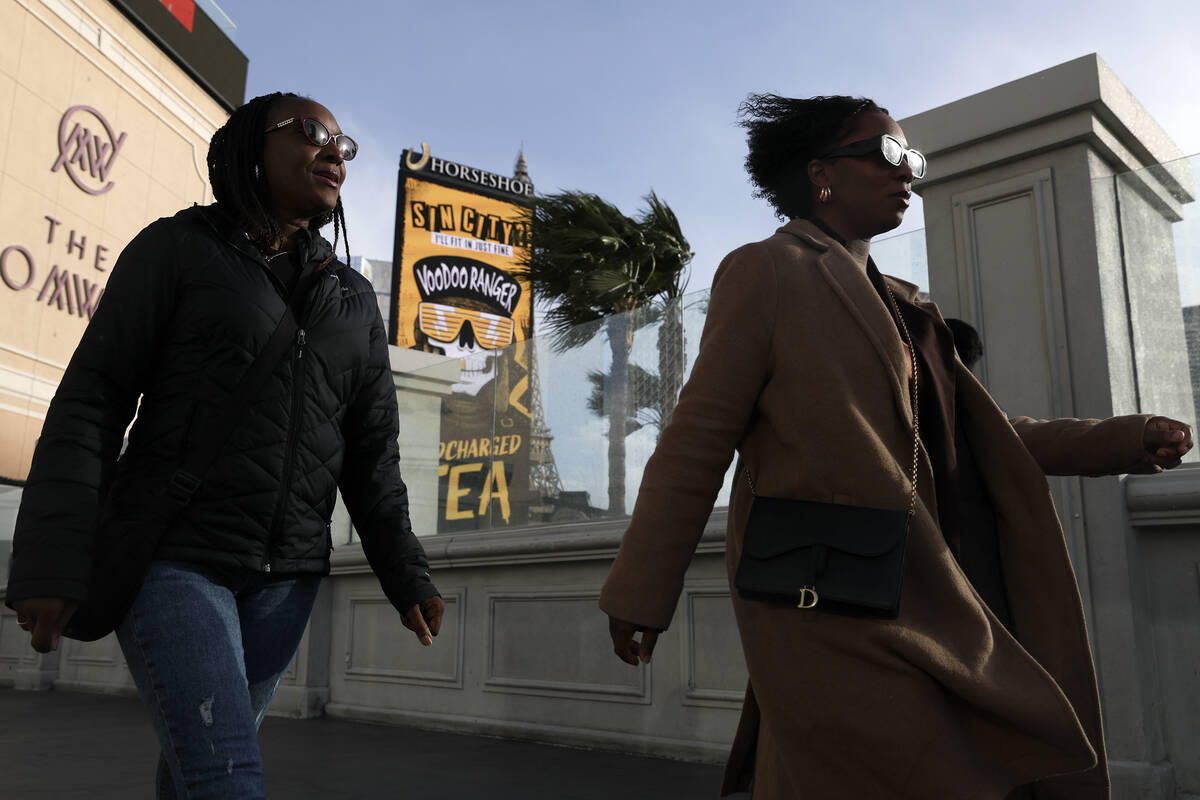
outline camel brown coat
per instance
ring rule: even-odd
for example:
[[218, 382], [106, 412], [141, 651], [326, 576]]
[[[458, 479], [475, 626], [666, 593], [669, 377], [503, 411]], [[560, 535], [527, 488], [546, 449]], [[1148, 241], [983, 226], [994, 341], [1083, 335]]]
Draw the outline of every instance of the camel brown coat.
[[[1034, 782], [1038, 799], [1098, 800], [1109, 795], [1096, 681], [1078, 589], [1044, 474], [1102, 474], [1157, 470], [1144, 459], [1144, 416], [1096, 420], [1008, 420], [971, 373], [958, 362], [956, 408], [997, 519], [1003, 569], [1017, 641], [995, 618], [963, 574], [939, 530], [930, 461], [921, 451], [916, 512], [911, 522], [898, 620], [862, 619], [732, 598], [751, 682], [726, 773], [725, 794], [744, 787], [753, 773], [755, 800], [874, 798], [1002, 798], [1014, 787]], [[740, 454], [729, 514], [726, 563], [732, 580], [752, 499], [747, 471], [761, 495], [893, 509], [908, 508], [913, 435], [906, 353], [894, 323], [866, 274], [843, 248], [809, 222], [795, 219], [768, 239], [731, 252], [717, 271], [698, 359], [672, 419], [644, 473], [633, 517], [601, 596], [600, 607], [612, 617], [663, 630], [670, 623], [689, 563], [735, 450]], [[894, 293], [916, 303], [917, 287], [888, 277]]]

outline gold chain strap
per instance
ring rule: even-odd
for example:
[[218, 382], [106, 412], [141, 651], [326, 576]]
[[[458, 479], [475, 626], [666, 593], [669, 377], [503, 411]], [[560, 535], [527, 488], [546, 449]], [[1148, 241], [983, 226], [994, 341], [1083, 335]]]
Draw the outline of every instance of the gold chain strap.
[[919, 414], [918, 410], [919, 396], [918, 386], [919, 366], [916, 359], [915, 347], [903, 316], [900, 311], [890, 286], [884, 280], [885, 288], [894, 312], [898, 320], [907, 345], [912, 374], [910, 385], [911, 389], [914, 431], [910, 505], [909, 512], [910, 519], [915, 513], [915, 507], [917, 495], [917, 482], [919, 462]]
[[[914, 515], [917, 496], [917, 482], [919, 463], [919, 389], [918, 384], [919, 366], [916, 360], [914, 346], [904, 318], [900, 311], [891, 288], [885, 281], [885, 287], [890, 303], [898, 321], [905, 342], [908, 348], [908, 355], [912, 375], [910, 382], [914, 432], [913, 441], [910, 505], [908, 511], [910, 518]], [[756, 489], [748, 464], [745, 473], [752, 495], [756, 495]]]

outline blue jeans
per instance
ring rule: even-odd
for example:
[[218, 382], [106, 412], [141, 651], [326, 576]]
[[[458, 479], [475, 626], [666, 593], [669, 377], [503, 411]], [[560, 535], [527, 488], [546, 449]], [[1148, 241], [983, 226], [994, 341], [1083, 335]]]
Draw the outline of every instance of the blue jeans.
[[160, 754], [156, 779], [158, 800], [174, 798], [266, 798], [257, 730], [292, 658], [307, 623], [320, 582], [319, 575], [282, 576], [248, 573], [231, 581], [204, 567], [180, 562], [153, 561], [132, 608], [117, 630], [120, 645], [160, 742]]

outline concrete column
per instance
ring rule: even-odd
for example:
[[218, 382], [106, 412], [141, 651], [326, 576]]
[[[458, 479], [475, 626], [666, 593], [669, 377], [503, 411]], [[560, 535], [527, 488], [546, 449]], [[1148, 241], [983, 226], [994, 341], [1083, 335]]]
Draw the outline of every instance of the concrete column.
[[16, 518], [22, 492], [21, 487], [6, 485], [0, 485], [0, 592], [7, 584], [12, 544]]
[[[458, 382], [461, 370], [461, 361], [419, 351], [388, 346], [399, 411], [400, 435], [399, 439], [401, 472], [408, 490], [410, 520], [414, 531], [419, 537], [437, 533], [438, 507], [438, 453], [440, 444], [442, 399], [449, 394], [453, 385]], [[357, 541], [357, 534], [353, 531], [349, 515], [339, 495], [332, 522], [334, 547]]]
[[[21, 487], [10, 485], [0, 485], [0, 540], [11, 540], [15, 526], [16, 517], [22, 493]], [[6, 566], [0, 568], [6, 570]]]
[[438, 474], [441, 431], [442, 402], [460, 378], [461, 362], [457, 359], [389, 346], [399, 409], [401, 471], [408, 490], [410, 520], [415, 533], [420, 536], [437, 533], [439, 513]]
[[[924, 202], [931, 293], [945, 315], [967, 320], [981, 332], [985, 355], [977, 371], [999, 404], [1013, 417], [1102, 417], [1146, 411], [1194, 422], [1171, 228], [1193, 196], [1189, 170], [1161, 168], [1118, 179], [1117, 175], [1184, 156], [1101, 59], [1093, 54], [900, 121], [910, 143], [930, 156], [930, 177], [914, 185]], [[1085, 601], [1101, 688], [1115, 797], [1165, 797], [1170, 778], [1160, 710], [1161, 701], [1149, 625], [1149, 594], [1118, 479], [1055, 478], [1050, 480]]]
[[20, 690], [42, 691], [52, 689], [58, 677], [61, 649], [45, 654], [36, 653], [29, 647], [27, 638], [24, 642], [25, 647], [19, 657], [14, 674], [13, 688]]

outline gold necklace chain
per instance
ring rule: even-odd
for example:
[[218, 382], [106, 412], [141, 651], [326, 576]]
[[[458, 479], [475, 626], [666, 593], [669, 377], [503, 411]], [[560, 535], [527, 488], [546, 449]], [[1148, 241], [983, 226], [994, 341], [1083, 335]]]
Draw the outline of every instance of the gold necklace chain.
[[907, 346], [911, 369], [911, 378], [910, 382], [914, 432], [911, 483], [911, 491], [909, 513], [910, 519], [915, 513], [915, 507], [917, 495], [917, 482], [919, 462], [919, 413], [918, 409], [919, 397], [918, 379], [919, 373], [919, 364], [917, 363], [915, 347], [903, 316], [899, 308], [890, 285], [884, 279], [884, 284], [893, 310], [899, 323]]

